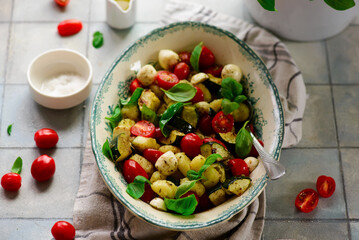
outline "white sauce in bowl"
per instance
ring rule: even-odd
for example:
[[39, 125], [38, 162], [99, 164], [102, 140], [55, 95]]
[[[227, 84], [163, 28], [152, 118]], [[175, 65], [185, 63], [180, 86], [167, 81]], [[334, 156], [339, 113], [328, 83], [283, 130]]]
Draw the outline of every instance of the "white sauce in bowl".
[[80, 89], [85, 85], [86, 79], [79, 75], [75, 73], [65, 73], [53, 77], [48, 80], [43, 82], [41, 85], [41, 87], [40, 91], [48, 95], [54, 96], [57, 97], [69, 95], [75, 92]]

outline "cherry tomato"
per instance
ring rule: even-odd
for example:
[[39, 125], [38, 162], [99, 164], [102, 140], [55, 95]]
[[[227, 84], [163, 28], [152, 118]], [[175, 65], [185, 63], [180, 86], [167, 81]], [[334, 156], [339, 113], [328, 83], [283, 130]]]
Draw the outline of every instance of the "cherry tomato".
[[198, 205], [196, 209], [196, 212], [202, 212], [207, 210], [213, 207], [213, 205], [209, 198], [207, 193], [205, 192], [199, 199]]
[[157, 79], [158, 86], [166, 90], [170, 89], [171, 88], [179, 82], [179, 80], [177, 76], [175, 74], [168, 71], [158, 71], [156, 79]]
[[142, 176], [148, 179], [148, 175], [141, 165], [135, 161], [131, 159], [124, 161], [123, 172], [123, 174], [125, 179], [128, 183], [132, 183], [134, 180], [136, 176]]
[[40, 182], [45, 181], [49, 179], [54, 175], [55, 171], [56, 168], [54, 159], [50, 157], [47, 155], [41, 155], [41, 156], [35, 159], [32, 164], [31, 169], [31, 173], [34, 179], [35, 179]]
[[207, 46], [202, 46], [202, 49], [201, 54], [199, 60], [199, 66], [202, 68], [206, 68], [214, 65], [215, 61], [215, 57], [211, 50], [206, 47]]
[[227, 149], [226, 145], [224, 143], [217, 139], [213, 138], [204, 138], [203, 141], [203, 143], [215, 142], [220, 144], [226, 149]]
[[316, 183], [316, 187], [318, 192], [321, 197], [327, 198], [333, 195], [334, 191], [335, 191], [336, 185], [335, 181], [332, 177], [323, 175], [321, 176], [319, 176]]
[[249, 168], [245, 161], [242, 159], [232, 159], [228, 161], [228, 164], [233, 176], [239, 176], [243, 175], [245, 176], [249, 176]]
[[154, 198], [158, 195], [152, 190], [152, 189], [149, 184], [146, 183], [145, 186], [145, 190], [144, 194], [140, 197], [141, 200], [148, 203]]
[[164, 154], [164, 153], [158, 150], [154, 149], [145, 149], [143, 152], [143, 157], [145, 158], [153, 164], [155, 164], [158, 158], [163, 154]]
[[[255, 147], [254, 146], [253, 144], [250, 152], [249, 155], [249, 156], [256, 157], [256, 159], [259, 155]], [[263, 141], [262, 141], [259, 139], [258, 138], [259, 143], [264, 147], [264, 145]]]
[[318, 194], [315, 190], [311, 189], [304, 189], [298, 194], [295, 200], [295, 204], [296, 208], [302, 212], [307, 213], [313, 211], [316, 207], [318, 203], [319, 199], [319, 195]]
[[190, 134], [186, 134], [182, 139], [180, 144], [181, 148], [181, 149], [188, 157], [193, 158], [200, 154], [200, 147], [203, 143], [202, 139], [197, 135], [193, 133], [188, 133]]
[[130, 131], [131, 133], [132, 134], [136, 136], [151, 137], [153, 137], [155, 133], [155, 127], [152, 123], [145, 120], [141, 120], [131, 127]]
[[73, 35], [81, 31], [82, 27], [82, 22], [78, 20], [74, 19], [70, 19], [62, 21], [58, 25], [58, 31], [59, 35], [64, 36], [68, 36]]
[[221, 73], [223, 68], [223, 66], [216, 65], [203, 69], [203, 72], [209, 74], [213, 75], [215, 77], [221, 77]]
[[71, 0], [54, 0], [56, 4], [60, 6], [60, 7], [64, 7], [68, 5], [70, 1]]
[[55, 130], [48, 128], [44, 128], [37, 131], [34, 136], [35, 144], [36, 142], [37, 147], [42, 148], [50, 148], [54, 147], [57, 143], [59, 139], [58, 135]]
[[223, 133], [230, 132], [232, 129], [234, 125], [234, 120], [232, 115], [230, 114], [225, 115], [222, 110], [215, 115], [215, 116], [212, 121], [212, 127], [216, 133]]
[[157, 139], [158, 140], [164, 138], [164, 134], [163, 136], [161, 129], [158, 127], [156, 128], [155, 129], [155, 133], [153, 137]]
[[187, 63], [181, 62], [179, 63], [175, 66], [173, 73], [178, 77], [178, 79], [182, 80], [183, 79], [187, 79], [190, 73], [190, 69], [189, 65], [185, 64]]
[[138, 79], [137, 78], [133, 80], [130, 85], [130, 89], [131, 95], [135, 90], [136, 88], [141, 87], [142, 87], [142, 85]]
[[199, 102], [204, 101], [204, 94], [203, 92], [199, 87], [195, 86], [196, 90], [197, 90], [195, 95], [191, 100], [192, 103], [196, 103]]
[[214, 133], [214, 131], [212, 127], [212, 117], [208, 116], [210, 115], [205, 115], [200, 118], [198, 123], [199, 129], [204, 135], [209, 135]]
[[186, 63], [188, 66], [191, 66], [190, 61], [191, 56], [191, 52], [181, 52], [178, 54], [181, 61], [182, 62]]
[[4, 175], [3, 176], [1, 179], [1, 185], [5, 190], [10, 191], [17, 191], [20, 189], [21, 185], [21, 181], [22, 179], [20, 175], [16, 173], [8, 173]]
[[51, 230], [51, 232], [55, 240], [73, 240], [75, 237], [76, 232], [74, 227], [71, 223], [64, 221], [57, 221], [53, 226]]

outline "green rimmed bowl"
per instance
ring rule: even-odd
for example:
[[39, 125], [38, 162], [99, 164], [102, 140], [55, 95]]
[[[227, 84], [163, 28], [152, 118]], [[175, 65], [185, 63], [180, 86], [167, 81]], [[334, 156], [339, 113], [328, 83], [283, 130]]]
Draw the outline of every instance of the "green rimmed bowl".
[[234, 196], [222, 204], [210, 210], [190, 216], [182, 216], [157, 210], [141, 200], [135, 200], [126, 193], [127, 184], [122, 175], [111, 161], [104, 157], [102, 153], [102, 145], [111, 135], [111, 130], [106, 123], [105, 117], [109, 116], [111, 111], [121, 98], [128, 98], [129, 84], [135, 75], [131, 68], [138, 60], [143, 65], [147, 63], [156, 61], [159, 50], [164, 49], [171, 49], [175, 51], [191, 50], [201, 41], [212, 50], [218, 63], [225, 64], [233, 63], [241, 67], [245, 77], [243, 84], [254, 110], [253, 115], [254, 126], [259, 137], [264, 141], [266, 150], [278, 161], [283, 140], [284, 125], [282, 108], [278, 92], [265, 65], [252, 49], [230, 32], [209, 25], [196, 22], [180, 22], [156, 29], [138, 40], [123, 52], [114, 62], [105, 75], [96, 93], [91, 114], [91, 135], [92, 147], [99, 170], [105, 183], [114, 196], [135, 215], [148, 222], [157, 226], [174, 230], [188, 230], [204, 228], [229, 219], [254, 201], [265, 188], [268, 178], [261, 163], [251, 174], [252, 184], [244, 194], [238, 197]]

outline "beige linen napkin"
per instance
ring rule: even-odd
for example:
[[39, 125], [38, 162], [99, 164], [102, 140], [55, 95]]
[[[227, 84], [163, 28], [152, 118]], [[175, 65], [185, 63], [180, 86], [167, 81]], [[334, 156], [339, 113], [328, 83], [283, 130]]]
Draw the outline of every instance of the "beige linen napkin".
[[[265, 194], [261, 194], [251, 205], [229, 220], [209, 228], [201, 230], [181, 232], [165, 230], [151, 225], [136, 217], [114, 198], [103, 182], [97, 168], [91, 148], [90, 141], [88, 141], [85, 150], [79, 190], [75, 202], [73, 219], [76, 230], [76, 239], [159, 239], [195, 239], [238, 239], [259, 240], [263, 231], [265, 208]], [[178, 21], [199, 21], [218, 26], [231, 32], [251, 46], [260, 56], [268, 67], [280, 94], [285, 116], [285, 133], [283, 147], [289, 147], [298, 143], [302, 135], [302, 119], [305, 105], [306, 95], [305, 87], [301, 73], [291, 57], [285, 45], [270, 33], [241, 20], [218, 13], [204, 6], [189, 2], [172, 0], [167, 2], [162, 22], [166, 24]]]

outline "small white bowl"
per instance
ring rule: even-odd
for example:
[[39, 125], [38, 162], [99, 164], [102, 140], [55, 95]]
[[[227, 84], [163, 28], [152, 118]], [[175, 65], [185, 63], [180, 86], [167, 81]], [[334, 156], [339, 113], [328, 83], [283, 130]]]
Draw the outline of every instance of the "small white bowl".
[[[27, 76], [32, 98], [39, 104], [45, 107], [53, 109], [65, 109], [73, 107], [81, 103], [89, 96], [92, 85], [93, 72], [91, 64], [87, 58], [77, 51], [66, 49], [54, 49], [45, 52], [36, 57], [30, 64], [28, 68]], [[79, 84], [69, 92], [61, 94], [53, 94], [44, 90], [42, 86], [48, 81], [62, 75], [67, 75], [74, 75], [83, 79], [83, 83]]]

